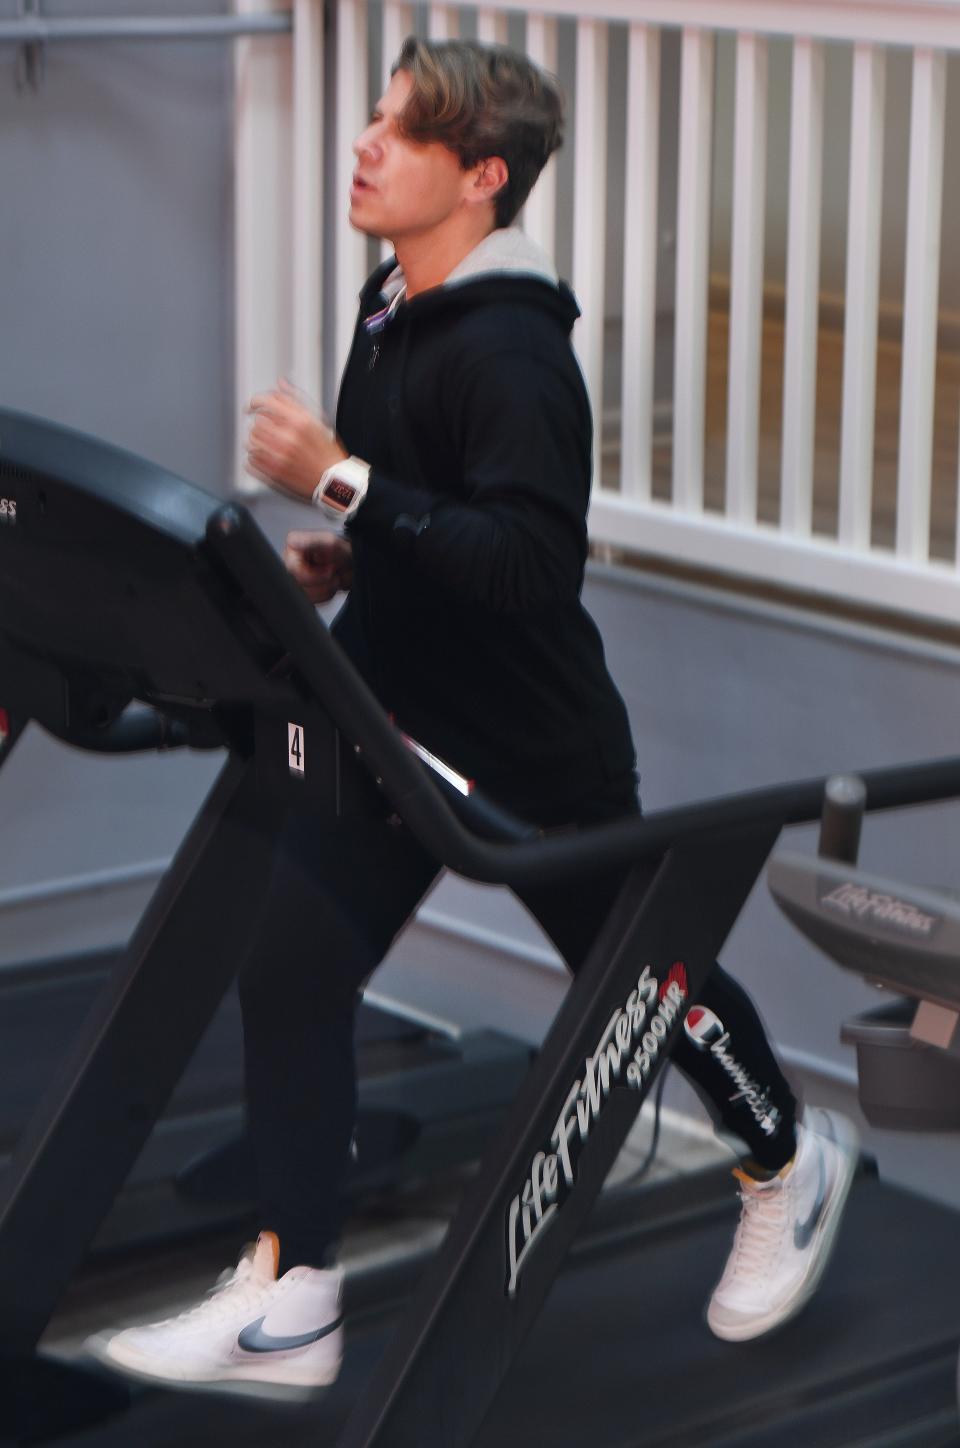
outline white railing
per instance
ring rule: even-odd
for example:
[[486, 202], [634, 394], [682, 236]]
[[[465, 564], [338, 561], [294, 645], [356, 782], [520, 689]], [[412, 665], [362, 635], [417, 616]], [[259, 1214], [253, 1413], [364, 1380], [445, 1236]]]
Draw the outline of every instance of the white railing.
[[[562, 60], [574, 115], [565, 155], [552, 162], [526, 207], [524, 225], [568, 269], [584, 313], [574, 337], [598, 421], [591, 531], [596, 542], [875, 606], [954, 621], [960, 619], [957, 543], [931, 557], [930, 536], [947, 57], [960, 47], [960, 6], [956, 0], [768, 3], [764, 0], [528, 0], [524, 9], [451, 3], [414, 6], [383, 0], [327, 0], [334, 19], [335, 85], [322, 135], [322, 0], [294, 0], [293, 85], [290, 327], [256, 325], [268, 303], [250, 296], [252, 263], [238, 264], [239, 394], [287, 368], [330, 402], [349, 342], [357, 293], [369, 267], [369, 246], [344, 221], [352, 142], [373, 100], [366, 86], [372, 46], [382, 86], [403, 36], [414, 28], [438, 38], [460, 34], [524, 44], [535, 60], [554, 69]], [[887, 63], [890, 48], [909, 49], [912, 69], [902, 297], [902, 374], [898, 422], [882, 419], [896, 446], [895, 522], [889, 540], [877, 539], [875, 429]], [[832, 507], [815, 517], [818, 355], [825, 128], [825, 59], [833, 45], [849, 56], [849, 128], [827, 144], [849, 148], [840, 423]], [[764, 304], [773, 280], [764, 275], [765, 238], [771, 223], [767, 190], [771, 47], [790, 49], [789, 148], [782, 292], [782, 405], [773, 508], [760, 509], [761, 433]], [[724, 464], [707, 466], [707, 400], [713, 159], [720, 142], [732, 153]], [[238, 120], [241, 258], [275, 255], [275, 220], [254, 214], [244, 182], [244, 147], [265, 124], [239, 93]], [[720, 45], [735, 53], [732, 101], [722, 108], [714, 91]], [[677, 212], [659, 215], [665, 156], [675, 156]], [[679, 51], [679, 97], [668, 96], [662, 84], [665, 44]], [[669, 397], [655, 396], [658, 346], [673, 351]], [[956, 530], [956, 459], [950, 498], [938, 505]], [[320, 222], [324, 167], [332, 168], [328, 215]], [[330, 278], [321, 326], [314, 323], [324, 269]], [[625, 184], [611, 183], [610, 156], [623, 156]], [[671, 303], [663, 294], [666, 267], [675, 266]], [[254, 60], [251, 41], [239, 67], [277, 63]], [[270, 305], [284, 289], [266, 287]]]

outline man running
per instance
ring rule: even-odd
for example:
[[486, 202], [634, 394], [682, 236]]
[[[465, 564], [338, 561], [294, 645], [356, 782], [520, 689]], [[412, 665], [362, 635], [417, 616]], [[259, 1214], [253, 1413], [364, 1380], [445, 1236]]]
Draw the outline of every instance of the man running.
[[[399, 725], [513, 811], [546, 827], [579, 827], [638, 811], [635, 755], [624, 704], [607, 671], [601, 640], [581, 601], [593, 438], [589, 402], [569, 340], [578, 306], [546, 257], [514, 224], [531, 188], [562, 136], [562, 102], [555, 81], [506, 47], [410, 40], [404, 44], [389, 86], [356, 144], [350, 222], [367, 235], [388, 238], [396, 253], [365, 285], [333, 430], [286, 385], [253, 399], [248, 463], [254, 472], [324, 515], [326, 527], [291, 533], [284, 556], [292, 574], [317, 604], [347, 591], [334, 634]], [[97, 1350], [113, 1366], [173, 1382], [313, 1388], [334, 1380], [342, 1354], [339, 1185], [348, 1161], [356, 1107], [353, 1030], [357, 994], [436, 878], [439, 867], [386, 804], [336, 822], [292, 815], [283, 829], [256, 939], [240, 971], [249, 1125], [260, 1183], [260, 1238], [210, 1297], [178, 1318], [113, 1334]], [[824, 1112], [798, 1126], [795, 1101], [747, 994], [717, 965], [689, 1018], [673, 1058], [749, 1153], [736, 1172], [744, 1205], [732, 1253], [708, 1307], [707, 1322], [718, 1336], [739, 1341], [769, 1331], [800, 1310], [823, 1271], [856, 1163], [856, 1136], [843, 1118]], [[621, 885], [617, 870], [569, 889], [565, 884], [518, 892], [574, 972], [583, 961]]]

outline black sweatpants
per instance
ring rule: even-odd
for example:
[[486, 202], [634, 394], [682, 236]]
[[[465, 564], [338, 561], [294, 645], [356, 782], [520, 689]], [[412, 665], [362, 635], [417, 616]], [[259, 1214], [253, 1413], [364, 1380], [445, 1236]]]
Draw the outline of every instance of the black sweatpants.
[[[296, 1264], [323, 1265], [340, 1232], [339, 1185], [347, 1164], [356, 1111], [354, 1020], [359, 987], [377, 966], [437, 876], [439, 868], [403, 824], [379, 808], [367, 816], [326, 821], [304, 814], [289, 814], [282, 830], [258, 930], [239, 977], [244, 1030], [248, 1121], [259, 1173], [261, 1226], [279, 1233], [282, 1271]], [[689, 1017], [671, 1058], [694, 1083], [723, 1126], [743, 1139], [752, 1158], [766, 1169], [779, 1170], [795, 1153], [796, 1103], [768, 1043], [762, 1024], [747, 994], [717, 964]], [[585, 958], [622, 883], [622, 870], [580, 880], [575, 892], [566, 883], [517, 892], [574, 972]], [[543, 826], [585, 825], [615, 818], [638, 808], [632, 777], [585, 801], [556, 802], [536, 816]]]

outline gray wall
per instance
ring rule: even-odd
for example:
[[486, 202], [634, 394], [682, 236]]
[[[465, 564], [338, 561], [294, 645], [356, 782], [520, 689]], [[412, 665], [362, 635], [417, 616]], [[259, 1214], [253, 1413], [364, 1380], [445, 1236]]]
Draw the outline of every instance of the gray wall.
[[[0, 45], [0, 404], [54, 419], [121, 444], [219, 492], [229, 487], [233, 293], [232, 258], [232, 67], [229, 47], [219, 42], [103, 42], [50, 44], [40, 90], [16, 90], [14, 47]], [[16, 826], [18, 844], [0, 857], [0, 961], [118, 939], [144, 897], [150, 861], [169, 857], [216, 762], [209, 759], [82, 760], [36, 734], [23, 739], [0, 784], [0, 817]], [[97, 15], [157, 14], [156, 0], [97, 0]], [[179, 0], [183, 15], [231, 8], [204, 0]], [[76, 14], [72, 0], [44, 0], [45, 16]], [[103, 870], [112, 882], [105, 897], [91, 886]], [[0, 0], [0, 18], [16, 16], [14, 0]]]
[[[45, 76], [38, 92], [15, 89], [13, 46], [0, 46], [0, 398], [5, 405], [44, 415], [127, 446], [217, 491], [228, 485], [232, 351], [232, 66], [229, 46], [217, 41], [128, 43], [105, 41], [48, 45]], [[155, 0], [98, 0], [93, 13], [127, 15], [162, 13]], [[231, 8], [204, 0], [183, 0], [176, 8], [185, 15]], [[44, 0], [45, 16], [76, 14], [71, 0]], [[0, 0], [0, 18], [14, 18], [16, 4]]]

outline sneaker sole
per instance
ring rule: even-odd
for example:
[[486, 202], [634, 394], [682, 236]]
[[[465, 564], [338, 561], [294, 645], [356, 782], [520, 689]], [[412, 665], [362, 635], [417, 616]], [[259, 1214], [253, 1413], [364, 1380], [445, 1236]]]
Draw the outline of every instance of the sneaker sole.
[[844, 1121], [841, 1132], [831, 1137], [843, 1154], [843, 1169], [836, 1188], [825, 1208], [817, 1234], [819, 1248], [812, 1254], [815, 1259], [811, 1270], [803, 1279], [793, 1299], [762, 1319], [752, 1318], [744, 1323], [714, 1323], [707, 1311], [707, 1323], [712, 1333], [722, 1341], [745, 1342], [772, 1333], [794, 1319], [806, 1305], [817, 1289], [831, 1258], [843, 1213], [858, 1167], [859, 1135], [852, 1123]]
[[340, 1361], [326, 1372], [313, 1376], [309, 1382], [261, 1377], [245, 1371], [242, 1365], [228, 1373], [207, 1377], [187, 1376], [156, 1366], [148, 1366], [133, 1356], [127, 1357], [122, 1351], [118, 1353], [109, 1343], [92, 1340], [85, 1345], [87, 1353], [104, 1367], [149, 1386], [163, 1386], [180, 1390], [260, 1397], [274, 1401], [295, 1403], [307, 1401], [334, 1383], [339, 1375]]

